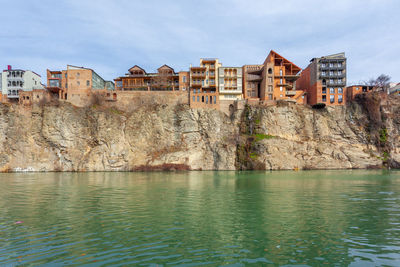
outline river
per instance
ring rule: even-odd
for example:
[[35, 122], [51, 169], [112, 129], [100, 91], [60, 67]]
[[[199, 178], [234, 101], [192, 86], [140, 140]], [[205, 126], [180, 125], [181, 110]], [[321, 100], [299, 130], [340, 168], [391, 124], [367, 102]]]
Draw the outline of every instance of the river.
[[62, 265], [161, 266], [279, 266], [283, 265], [336, 266], [400, 266], [400, 171], [370, 170], [351, 171], [211, 172], [89, 173], [0, 173], [0, 265], [39, 265], [58, 266]]

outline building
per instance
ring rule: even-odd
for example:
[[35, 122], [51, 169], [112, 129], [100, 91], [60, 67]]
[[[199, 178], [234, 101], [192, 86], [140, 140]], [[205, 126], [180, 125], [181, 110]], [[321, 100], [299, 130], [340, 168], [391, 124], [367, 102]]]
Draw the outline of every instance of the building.
[[[114, 80], [116, 84], [116, 90], [129, 91], [177, 91], [181, 89], [183, 90], [187, 88], [189, 83], [187, 72], [183, 72], [180, 74], [176, 73], [173, 68], [167, 65], [164, 65], [157, 69], [157, 73], [148, 73], [142, 68], [136, 65], [128, 70], [128, 73], [123, 76], [119, 77]], [[180, 87], [180, 77], [182, 78], [182, 83]]]
[[243, 71], [244, 75], [243, 82], [243, 94], [246, 99], [257, 99], [263, 102], [282, 100], [289, 100], [304, 104], [304, 92], [296, 89], [296, 80], [299, 78], [298, 74], [301, 70], [301, 68], [272, 50], [271, 50], [269, 54], [262, 65], [247, 65], [243, 66]]
[[0, 74], [0, 84], [1, 96], [0, 98], [2, 102], [19, 102], [19, 93], [22, 91], [31, 91], [35, 89], [42, 89], [44, 88], [41, 82], [41, 75], [29, 70], [13, 69], [9, 64], [7, 70], [3, 70]]
[[260, 84], [261, 80], [261, 76], [259, 75], [253, 74], [249, 74], [260, 71], [263, 67], [263, 65], [245, 65], [242, 67], [243, 71], [243, 96], [246, 100], [251, 98], [255, 99], [259, 99], [261, 94], [260, 89], [261, 91]]
[[337, 54], [311, 59], [310, 63], [307, 68], [302, 71], [299, 78], [296, 83], [298, 89], [305, 91], [307, 95], [307, 102], [311, 105], [321, 104], [326, 105], [344, 105], [346, 101], [346, 60], [345, 53], [339, 53]]
[[47, 89], [54, 94], [58, 94], [60, 100], [63, 100], [77, 106], [85, 106], [90, 100], [91, 95], [96, 92], [103, 93], [115, 89], [114, 83], [111, 81], [107, 81], [104, 79], [93, 70], [88, 68], [67, 65], [67, 70], [55, 71], [47, 70]]
[[190, 91], [189, 96], [190, 102], [190, 107], [195, 108], [210, 108], [219, 109], [219, 99], [218, 84], [217, 79], [218, 69], [223, 65], [215, 58], [201, 58], [199, 66], [190, 66]]
[[243, 85], [242, 76], [243, 78], [242, 71], [242, 67], [219, 67], [218, 70], [218, 80], [217, 78], [219, 96], [220, 108], [222, 110], [229, 110], [229, 106], [233, 104], [237, 100], [243, 100], [242, 83]]
[[44, 89], [34, 89], [31, 91], [20, 91], [19, 100], [19, 104], [21, 105], [30, 106], [30, 105], [43, 103], [44, 104], [51, 101], [52, 97], [51, 93], [48, 90]]
[[182, 91], [189, 91], [190, 85], [190, 72], [186, 71], [180, 71], [179, 74], [179, 90]]
[[389, 89], [389, 93], [395, 95], [393, 94], [400, 95], [400, 83], [397, 83], [397, 84], [393, 86]]
[[346, 87], [346, 101], [350, 101], [355, 99], [355, 96], [362, 93], [366, 93], [370, 92], [374, 90], [374, 88], [373, 86], [363, 85], [354, 85]]

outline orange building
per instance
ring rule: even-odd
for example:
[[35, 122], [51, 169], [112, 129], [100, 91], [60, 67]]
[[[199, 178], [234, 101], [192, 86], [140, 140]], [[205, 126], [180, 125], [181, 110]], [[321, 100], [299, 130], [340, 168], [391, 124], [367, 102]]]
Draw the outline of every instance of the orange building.
[[[129, 91], [174, 91], [185, 90], [188, 86], [189, 82], [187, 72], [182, 72], [181, 74], [175, 73], [174, 69], [168, 66], [169, 65], [164, 65], [157, 69], [157, 73], [148, 73], [142, 68], [136, 65], [128, 70], [130, 72], [123, 76], [114, 79], [116, 86], [116, 90]], [[183, 82], [180, 85], [180, 76]]]
[[200, 66], [190, 67], [190, 85], [189, 100], [191, 108], [210, 108], [219, 109], [219, 99], [218, 84], [217, 79], [218, 69], [223, 65], [215, 58], [201, 58], [200, 61]]
[[300, 77], [296, 82], [297, 89], [302, 90], [307, 93], [307, 102], [311, 105], [344, 105], [346, 101], [346, 58], [344, 53], [339, 53], [337, 54], [331, 55], [319, 58], [313, 58], [307, 68], [300, 73]]
[[53, 71], [47, 70], [47, 89], [54, 94], [58, 94], [60, 100], [64, 100], [78, 106], [83, 106], [87, 104], [92, 93], [97, 92], [95, 91], [102, 92], [115, 89], [114, 83], [110, 81], [106, 81], [93, 70], [88, 68], [72, 66], [73, 65], [67, 65], [67, 70], [57, 71]]
[[297, 75], [301, 70], [301, 68], [272, 50], [271, 51], [262, 65], [247, 65], [243, 66], [243, 71], [244, 75], [243, 82], [243, 94], [246, 99], [258, 99], [262, 101], [275, 100], [292, 100], [302, 104], [304, 103], [304, 92], [296, 89], [295, 81], [300, 77]]
[[373, 91], [374, 87], [373, 86], [361, 85], [354, 85], [346, 87], [346, 101], [354, 100], [356, 95]]

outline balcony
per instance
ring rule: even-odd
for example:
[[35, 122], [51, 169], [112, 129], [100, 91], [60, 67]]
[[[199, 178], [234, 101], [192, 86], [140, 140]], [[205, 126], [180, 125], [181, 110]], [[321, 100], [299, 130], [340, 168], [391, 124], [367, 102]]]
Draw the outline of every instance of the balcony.
[[190, 67], [191, 72], [193, 70], [204, 70], [202, 71], [206, 70], [206, 67], [196, 66], [192, 67]]
[[294, 90], [289, 90], [291, 91], [286, 91], [286, 96], [292, 96], [296, 95], [296, 91]]
[[18, 90], [8, 90], [7, 95], [8, 98], [19, 98]]
[[199, 72], [201, 73], [197, 72], [193, 72], [192, 74], [191, 72], [191, 76], [194, 78], [204, 78], [206, 76], [205, 73], [206, 72]]

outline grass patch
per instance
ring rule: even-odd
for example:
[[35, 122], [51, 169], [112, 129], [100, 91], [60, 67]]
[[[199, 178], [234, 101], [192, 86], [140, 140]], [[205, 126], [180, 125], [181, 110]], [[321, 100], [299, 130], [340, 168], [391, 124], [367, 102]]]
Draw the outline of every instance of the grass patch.
[[275, 136], [266, 134], [255, 134], [255, 137], [256, 141], [260, 141], [266, 139], [270, 139], [275, 138]]

